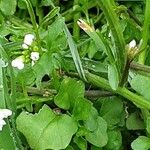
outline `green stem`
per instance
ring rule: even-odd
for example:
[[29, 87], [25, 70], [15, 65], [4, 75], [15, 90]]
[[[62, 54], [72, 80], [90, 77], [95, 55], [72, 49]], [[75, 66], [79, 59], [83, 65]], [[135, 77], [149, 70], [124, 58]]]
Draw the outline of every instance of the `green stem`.
[[119, 69], [120, 74], [119, 75], [121, 81], [121, 78], [122, 74], [123, 74], [127, 59], [127, 53], [125, 47], [125, 42], [121, 28], [120, 24], [119, 23], [119, 19], [116, 14], [114, 10], [115, 4], [114, 6], [114, 1], [110, 0], [98, 0], [98, 3], [99, 5], [102, 9], [107, 20], [109, 24], [110, 29], [112, 34], [112, 41], [114, 42], [115, 46], [116, 47], [112, 50], [114, 50], [114, 54], [116, 62], [116, 65]]
[[139, 49], [139, 51], [144, 51], [140, 54], [139, 59], [139, 63], [145, 64], [144, 63], [146, 58], [147, 50], [147, 45], [149, 37], [149, 33], [150, 21], [150, 0], [146, 0], [146, 1], [145, 16], [143, 29], [142, 36], [142, 42], [141, 40], [142, 43]]
[[40, 43], [40, 39], [39, 35], [38, 28], [36, 21], [36, 19], [33, 8], [32, 9], [32, 5], [30, 1], [31, 0], [24, 0], [26, 3], [28, 10], [31, 20], [33, 27], [35, 32], [38, 45], [39, 51], [42, 52]]
[[[80, 12], [77, 12], [74, 16], [73, 21], [74, 19], [73, 28], [73, 36], [75, 41], [78, 41], [80, 37], [80, 29], [77, 23], [78, 19], [80, 19]], [[78, 7], [78, 0], [74, 0], [74, 6], [76, 6], [77, 5]]]
[[145, 99], [145, 98], [134, 93], [130, 91], [124, 87], [118, 87], [118, 88], [116, 91], [112, 90], [112, 89], [109, 84], [107, 80], [103, 78], [96, 75], [92, 74], [88, 72], [84, 73], [86, 74], [86, 77], [88, 81], [92, 84], [96, 86], [112, 92], [120, 95], [126, 98], [138, 106], [138, 107], [143, 108], [150, 110], [150, 102]]
[[[7, 137], [10, 138], [9, 136], [12, 134], [13, 137], [11, 137], [15, 147], [17, 147], [21, 150], [23, 149], [22, 146], [22, 145], [17, 132], [15, 122], [15, 116], [16, 110], [15, 105], [16, 107], [16, 102], [14, 97], [10, 97], [9, 91], [8, 88], [6, 72], [6, 68], [4, 68], [0, 66], [0, 85], [3, 86], [2, 91], [0, 91], [0, 100], [1, 100], [0, 104], [0, 108], [7, 108], [13, 111], [13, 113], [10, 119], [11, 121], [10, 123], [9, 120], [7, 120], [9, 129], [9, 131], [7, 131], [11, 134]], [[0, 57], [1, 59], [7, 61], [5, 62], [9, 63], [8, 68], [9, 71], [11, 72], [13, 70], [9, 70], [10, 69], [10, 65], [9, 60], [7, 54], [1, 45], [0, 46]], [[11, 81], [11, 86], [12, 90], [11, 92], [14, 92], [15, 88], [14, 90], [14, 85], [12, 85], [13, 84], [15, 83], [12, 80], [12, 76], [11, 76], [10, 75]], [[14, 101], [12, 101], [12, 98], [14, 98]], [[5, 133], [6, 135], [6, 131], [4, 131]], [[10, 125], [11, 123], [11, 127]], [[12, 75], [12, 72], [11, 74]]]

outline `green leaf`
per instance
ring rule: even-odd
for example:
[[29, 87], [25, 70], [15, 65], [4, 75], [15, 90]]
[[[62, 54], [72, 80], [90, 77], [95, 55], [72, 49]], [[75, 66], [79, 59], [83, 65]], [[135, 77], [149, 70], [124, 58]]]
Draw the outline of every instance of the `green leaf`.
[[81, 99], [77, 99], [74, 104], [74, 108], [73, 109], [72, 114], [76, 121], [77, 119], [77, 121], [80, 120], [85, 120], [89, 118], [90, 112], [92, 107], [91, 103], [87, 100], [83, 98], [79, 98]]
[[65, 150], [74, 150], [74, 148], [73, 147], [69, 145]]
[[150, 78], [145, 76], [140, 75], [136, 75], [131, 81], [131, 85], [134, 90], [145, 97], [149, 102], [150, 100], [150, 91], [149, 93], [150, 85]]
[[91, 150], [103, 150], [103, 148], [100, 148], [93, 145], [91, 145]]
[[[48, 49], [50, 50], [53, 45], [54, 42], [59, 35], [63, 32], [64, 26], [64, 18], [60, 17], [56, 20], [55, 21], [55, 22], [49, 26], [48, 27], [48, 34], [45, 38], [47, 45]], [[54, 46], [55, 47], [58, 45]]]
[[98, 49], [95, 43], [93, 42], [95, 41], [90, 41], [89, 45], [87, 45], [88, 47], [87, 46], [88, 56], [91, 60], [92, 59], [98, 50]]
[[109, 83], [112, 89], [115, 90], [118, 88], [119, 80], [118, 72], [116, 66], [112, 64], [111, 64], [109, 65], [108, 66], [108, 77]]
[[98, 112], [97, 111], [93, 106], [90, 111], [90, 113], [88, 118], [85, 122], [84, 120], [84, 125], [86, 128], [87, 129], [90, 131], [92, 131], [96, 130], [96, 129], [98, 125], [97, 120], [98, 116]]
[[79, 99], [77, 98], [83, 98], [84, 96], [84, 88], [85, 88], [83, 83], [81, 81], [77, 81], [71, 78], [65, 78], [62, 82], [60, 88], [60, 89], [58, 93], [55, 97], [54, 101], [57, 106], [63, 109], [69, 109], [69, 108], [74, 106], [75, 101]]
[[[12, 132], [8, 124], [9, 123], [7, 120], [6, 124], [7, 122], [7, 125], [4, 126], [2, 131], [0, 131], [0, 142], [1, 140], [0, 144], [0, 148], [5, 150], [16, 149], [15, 141], [14, 141], [12, 136], [13, 136]], [[8, 140], [3, 140], [6, 139]]]
[[52, 0], [42, 0], [41, 2], [41, 6], [48, 6], [52, 5]]
[[131, 146], [133, 150], [149, 150], [150, 148], [150, 138], [143, 136], [139, 136], [138, 138], [131, 143]]
[[0, 9], [4, 14], [5, 15], [9, 16], [7, 15], [13, 15], [14, 14], [16, 10], [16, 6], [17, 4], [16, 0], [7, 0], [7, 3], [5, 0], [1, 0], [0, 3]]
[[17, 127], [19, 131], [23, 133], [27, 140], [31, 148], [34, 149], [42, 150], [47, 149], [65, 149], [69, 144], [73, 135], [77, 130], [77, 123], [69, 116], [65, 114], [59, 116], [55, 114], [54, 113], [48, 106], [44, 105], [40, 111], [36, 114], [29, 114], [25, 112], [22, 112], [17, 119]]
[[75, 136], [73, 140], [74, 142], [75, 143], [76, 143], [80, 150], [87, 150], [87, 142], [83, 137], [79, 137]]
[[64, 31], [64, 32], [68, 40], [67, 39], [69, 47], [72, 55], [72, 57], [74, 61], [74, 63], [76, 67], [78, 73], [80, 77], [86, 81], [86, 79], [82, 64], [80, 58], [77, 47], [75, 43], [69, 30], [68, 29], [68, 28], [65, 24]]
[[115, 97], [109, 97], [111, 98], [106, 98], [102, 100], [102, 105], [100, 109], [100, 116], [102, 116], [105, 120], [110, 128], [111, 127], [112, 127], [118, 124], [119, 123], [120, 123], [123, 111], [123, 103], [119, 98]]
[[[33, 67], [34, 73], [35, 71], [36, 78], [36, 82], [37, 86], [40, 86], [41, 82], [41, 78], [42, 79], [44, 75], [50, 75], [48, 74], [52, 73], [53, 69], [54, 69], [59, 66], [55, 65], [60, 63], [58, 61], [56, 58], [55, 54], [57, 55], [56, 53], [52, 54], [50, 53], [52, 52], [47, 51], [49, 52], [45, 52], [41, 57], [39, 61], [38, 59], [38, 61]], [[50, 63], [47, 63], [48, 62]]]
[[[117, 63], [119, 69], [119, 73], [123, 73], [126, 62], [127, 54], [125, 47], [125, 41], [123, 35], [123, 31], [122, 33], [120, 22], [119, 24], [119, 19], [117, 15], [114, 10], [115, 10], [114, 8], [116, 7], [114, 1], [110, 0], [98, 0], [98, 3], [100, 7], [101, 7], [108, 22], [112, 35], [112, 41], [114, 47], [116, 47], [112, 50], [114, 50], [113, 54], [114, 52], [115, 59]], [[119, 77], [121, 77], [121, 74], [119, 74]]]
[[148, 117], [146, 121], [146, 129], [149, 134], [150, 134], [150, 117]]
[[[47, 23], [59, 13], [60, 9], [59, 7], [56, 7], [52, 9], [43, 19], [40, 25], [41, 26], [42, 26]], [[63, 28], [59, 28], [57, 29], [61, 29]], [[53, 24], [54, 24], [54, 23], [53, 22]]]
[[122, 136], [120, 131], [118, 130], [109, 130], [108, 133], [108, 142], [105, 148], [108, 150], [120, 150], [120, 149], [122, 145]]
[[101, 117], [98, 117], [97, 121], [98, 123], [98, 125], [97, 129], [92, 132], [88, 133], [85, 137], [86, 137], [87, 141], [94, 145], [98, 147], [103, 147], [107, 144], [108, 140], [107, 131], [107, 124], [105, 120]]
[[22, 84], [24, 83], [24, 85], [31, 85], [35, 80], [35, 74], [32, 68], [30, 67], [26, 67], [28, 68], [24, 68], [24, 69], [17, 72], [17, 77], [16, 78], [19, 83]]
[[127, 119], [126, 122], [126, 126], [128, 130], [135, 130], [144, 129], [144, 122], [143, 121], [140, 117], [137, 112], [133, 112], [135, 113], [131, 113]]

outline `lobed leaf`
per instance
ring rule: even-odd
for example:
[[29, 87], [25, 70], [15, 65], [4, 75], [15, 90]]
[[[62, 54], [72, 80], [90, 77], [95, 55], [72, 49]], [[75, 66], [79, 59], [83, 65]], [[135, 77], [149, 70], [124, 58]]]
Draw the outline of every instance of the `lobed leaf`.
[[16, 121], [18, 130], [23, 133], [27, 140], [29, 144], [32, 149], [40, 150], [49, 149], [65, 149], [69, 144], [73, 135], [77, 130], [77, 123], [69, 116], [65, 114], [63, 115], [57, 116], [48, 106], [44, 105], [40, 111], [36, 114], [29, 114], [25, 112], [22, 112], [18, 117]]

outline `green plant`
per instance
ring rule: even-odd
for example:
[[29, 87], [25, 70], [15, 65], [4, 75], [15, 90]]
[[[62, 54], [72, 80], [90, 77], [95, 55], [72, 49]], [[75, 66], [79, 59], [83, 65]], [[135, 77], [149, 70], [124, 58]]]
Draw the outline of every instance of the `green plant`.
[[43, 150], [47, 149], [86, 150], [88, 149], [93, 150], [101, 149], [106, 150], [119, 150], [123, 149], [148, 150], [150, 147], [150, 118], [150, 103], [149, 84], [150, 80], [149, 41], [149, 35], [150, 19], [149, 12], [150, 0], [134, 2], [135, 1], [91, 0], [57, 1], [49, 0], [8, 0], [7, 4], [5, 0], [1, 0], [0, 3], [0, 142], [0, 149], [12, 150], [13, 149], [26, 149]]

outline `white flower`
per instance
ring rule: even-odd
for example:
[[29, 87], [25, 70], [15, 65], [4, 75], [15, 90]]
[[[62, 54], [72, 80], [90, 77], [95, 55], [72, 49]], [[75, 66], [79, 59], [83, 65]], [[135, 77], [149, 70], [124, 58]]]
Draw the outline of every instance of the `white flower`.
[[4, 120], [4, 118], [7, 118], [12, 115], [12, 111], [8, 109], [0, 109], [0, 130], [1, 132], [3, 127], [6, 123]]
[[108, 35], [109, 39], [111, 36], [111, 30]]
[[11, 62], [11, 65], [14, 67], [18, 68], [20, 70], [24, 68], [24, 59], [21, 55], [20, 57], [18, 57]]
[[133, 40], [129, 43], [129, 48], [132, 49], [130, 48], [135, 48], [136, 46], [136, 42], [137, 41]]
[[29, 46], [24, 43], [22, 45], [23, 50], [24, 49], [28, 49]]
[[2, 131], [3, 126], [7, 123], [2, 119], [1, 121], [0, 119], [0, 131]]
[[39, 52], [31, 52], [31, 57], [30, 57], [33, 61], [37, 61], [39, 58]]
[[33, 67], [35, 63], [35, 61], [32, 61], [31, 64]]
[[26, 34], [24, 38], [24, 44], [27, 44], [25, 45], [30, 46], [35, 38], [36, 37], [32, 34]]

